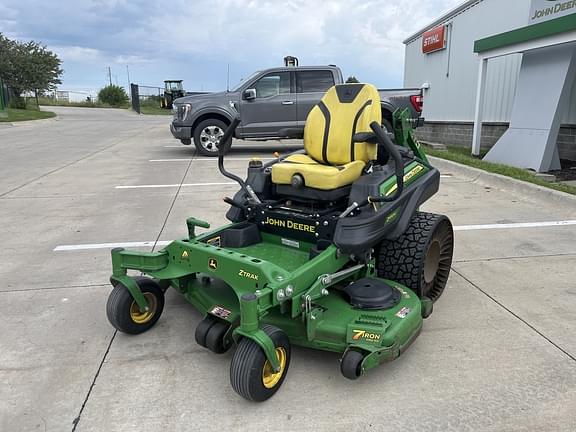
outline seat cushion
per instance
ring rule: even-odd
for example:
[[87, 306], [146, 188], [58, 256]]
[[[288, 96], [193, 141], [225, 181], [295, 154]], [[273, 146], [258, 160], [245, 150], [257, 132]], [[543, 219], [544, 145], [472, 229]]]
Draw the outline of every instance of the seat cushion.
[[272, 182], [276, 184], [291, 184], [293, 174], [299, 174], [304, 178], [304, 186], [324, 190], [331, 190], [351, 184], [361, 176], [365, 163], [359, 160], [355, 161], [339, 166], [332, 166], [320, 164], [310, 157], [304, 154], [296, 154], [288, 157], [281, 162], [272, 166]]

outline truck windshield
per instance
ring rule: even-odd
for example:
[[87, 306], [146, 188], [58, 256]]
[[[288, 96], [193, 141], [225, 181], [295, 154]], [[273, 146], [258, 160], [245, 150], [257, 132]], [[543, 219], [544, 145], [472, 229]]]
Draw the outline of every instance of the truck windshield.
[[248, 77], [244, 79], [241, 79], [241, 80], [236, 86], [232, 87], [230, 91], [234, 92], [239, 91], [242, 86], [247, 82], [250, 81], [260, 73], [260, 71], [256, 71]]

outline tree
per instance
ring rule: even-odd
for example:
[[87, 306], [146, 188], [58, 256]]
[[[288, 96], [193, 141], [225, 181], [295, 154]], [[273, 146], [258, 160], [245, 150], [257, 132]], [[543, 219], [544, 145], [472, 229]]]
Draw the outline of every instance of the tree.
[[122, 87], [114, 85], [109, 85], [104, 87], [100, 90], [98, 94], [98, 98], [101, 103], [105, 103], [114, 106], [121, 106], [127, 104], [129, 99], [125, 91]]
[[347, 78], [346, 83], [358, 83], [360, 82], [355, 76], [351, 76]]
[[61, 61], [54, 52], [49, 51], [46, 47], [35, 41], [23, 42], [11, 40], [0, 34], [0, 76], [4, 81], [12, 90], [15, 95], [18, 102], [22, 93], [28, 91], [34, 92], [38, 103], [38, 93], [55, 89], [56, 85], [61, 83], [59, 78], [64, 71], [60, 68]]

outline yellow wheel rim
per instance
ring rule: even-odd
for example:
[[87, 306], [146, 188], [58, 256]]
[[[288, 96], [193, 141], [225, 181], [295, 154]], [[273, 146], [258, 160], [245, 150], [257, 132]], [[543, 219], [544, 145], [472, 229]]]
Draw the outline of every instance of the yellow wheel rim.
[[262, 380], [264, 387], [268, 388], [272, 388], [278, 384], [284, 373], [286, 365], [286, 359], [287, 357], [285, 349], [282, 347], [276, 347], [275, 352], [280, 365], [280, 369], [278, 372], [274, 372], [273, 368], [268, 360], [266, 360], [263, 367], [262, 376]]
[[133, 322], [137, 324], [144, 324], [150, 321], [154, 316], [156, 312], [157, 308], [157, 300], [155, 296], [151, 293], [143, 293], [143, 294], [148, 304], [148, 311], [141, 311], [135, 300], [132, 303], [130, 309], [130, 316]]

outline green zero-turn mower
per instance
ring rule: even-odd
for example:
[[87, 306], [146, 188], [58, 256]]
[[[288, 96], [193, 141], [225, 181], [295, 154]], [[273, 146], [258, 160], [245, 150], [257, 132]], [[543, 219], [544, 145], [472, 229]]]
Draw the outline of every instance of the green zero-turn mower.
[[[440, 176], [413, 137], [407, 112], [394, 113], [394, 132], [389, 136], [381, 127], [380, 99], [375, 87], [368, 84], [346, 84], [332, 87], [308, 115], [303, 135], [305, 150], [265, 163], [255, 159], [249, 163], [246, 181], [225, 170], [224, 159], [239, 121], [235, 119], [220, 140], [218, 161], [221, 174], [240, 183], [240, 192], [225, 201], [231, 206], [226, 217], [233, 223], [198, 235], [195, 228], [210, 228], [208, 223], [191, 217], [187, 220], [188, 238], [176, 240], [159, 252], [139, 252], [120, 249], [112, 250], [113, 288], [107, 303], [107, 317], [117, 330], [134, 335], [151, 329], [163, 311], [165, 290], [172, 286], [205, 316], [194, 331], [197, 343], [216, 353], [223, 353], [236, 344], [229, 375], [233, 389], [247, 400], [264, 401], [273, 395], [285, 380], [291, 359], [291, 344], [341, 353], [341, 374], [353, 380], [380, 364], [395, 359], [416, 339], [436, 300], [441, 296], [449, 275], [453, 251], [453, 229], [448, 217], [419, 211], [419, 206], [438, 191]], [[128, 276], [129, 269], [151, 276]], [[302, 135], [296, 130], [284, 130], [286, 136]]]

